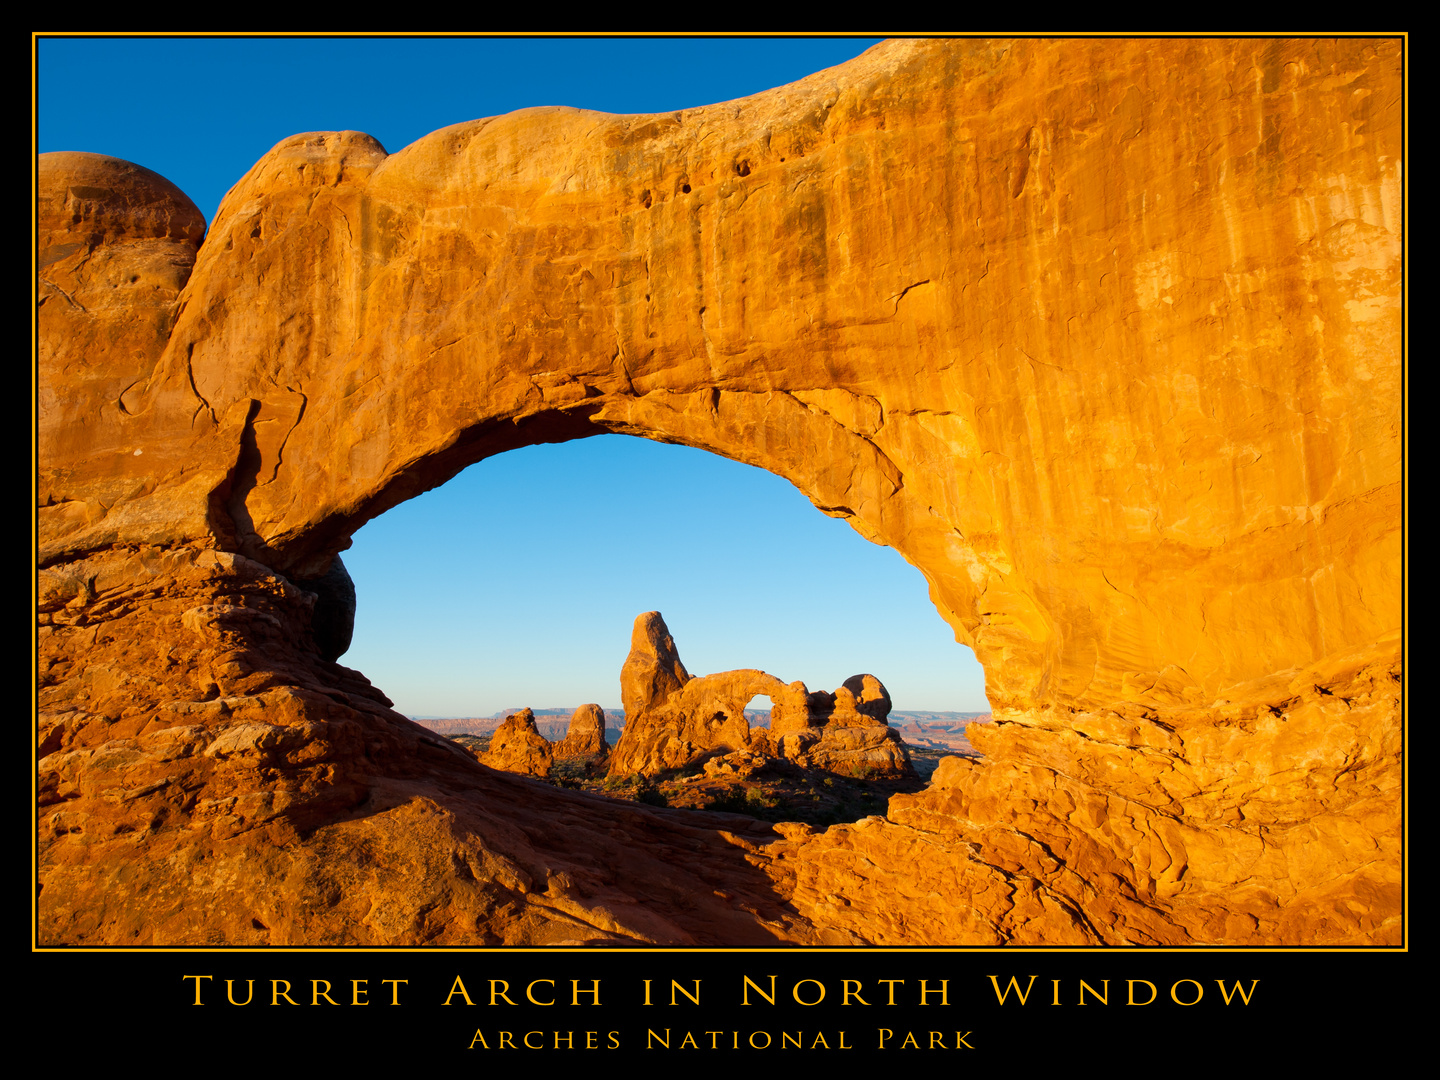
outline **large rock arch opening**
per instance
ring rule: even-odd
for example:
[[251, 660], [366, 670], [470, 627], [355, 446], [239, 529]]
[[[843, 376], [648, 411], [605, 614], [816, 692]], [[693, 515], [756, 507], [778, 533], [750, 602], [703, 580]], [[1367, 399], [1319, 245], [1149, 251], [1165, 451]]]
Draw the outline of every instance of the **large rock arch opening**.
[[[301, 875], [288, 836], [313, 845], [394, 813], [470, 814], [434, 795], [461, 774], [442, 748], [429, 794], [390, 750], [423, 746], [362, 682], [314, 653], [309, 590], [358, 525], [486, 455], [608, 430], [686, 444], [768, 469], [923, 570], [938, 610], [983, 663], [998, 722], [984, 737], [992, 764], [943, 768], [930, 792], [895, 800], [886, 827], [766, 841], [777, 884], [765, 917], [720, 919], [727, 932], [804, 940], [1376, 942], [1399, 934], [1398, 785], [1400, 141], [1398, 44], [1204, 39], [1194, 41], [890, 42], [843, 66], [753, 98], [669, 115], [622, 118], [567, 109], [530, 110], [441, 130], [392, 155], [358, 132], [312, 133], [282, 141], [230, 191], [202, 246], [185, 197], [153, 173], [94, 155], [49, 155], [40, 168], [40, 561], [46, 927], [56, 940], [189, 940], [202, 933], [387, 940], [481, 933], [516, 942], [554, 930], [532, 903], [506, 925], [493, 890], [524, 897], [568, 856], [515, 842], [468, 892], [429, 874], [462, 914], [418, 927], [382, 904], [364, 932], [345, 916], [233, 915], [181, 902], [194, 879], [162, 868], [165, 844], [198, 853], [193, 823], [212, 814], [206, 858], [241, 860], [251, 882]], [[821, 849], [881, 868], [873, 902], [828, 908]], [[103, 892], [125, 873], [174, 894], [170, 923]], [[669, 913], [633, 911], [604, 932], [695, 940]], [[886, 909], [903, 880], [961, 900], [897, 921]], [[601, 880], [549, 886], [582, 924]], [[945, 836], [947, 859], [915, 859], [916, 834]], [[1017, 788], [1035, 796], [1023, 822], [999, 808]]]
[[982, 668], [933, 609], [923, 577], [894, 551], [867, 542], [842, 521], [821, 515], [792, 485], [773, 475], [703, 451], [620, 435], [519, 449], [487, 459], [424, 495], [391, 509], [358, 530], [342, 558], [361, 598], [352, 646], [340, 662], [361, 670], [410, 716], [487, 716], [498, 710], [586, 700], [620, 708], [618, 677], [637, 610], [661, 609], [700, 672], [757, 665], [831, 689], [855, 671], [872, 670], [884, 677], [899, 710], [962, 710], [986, 714]]

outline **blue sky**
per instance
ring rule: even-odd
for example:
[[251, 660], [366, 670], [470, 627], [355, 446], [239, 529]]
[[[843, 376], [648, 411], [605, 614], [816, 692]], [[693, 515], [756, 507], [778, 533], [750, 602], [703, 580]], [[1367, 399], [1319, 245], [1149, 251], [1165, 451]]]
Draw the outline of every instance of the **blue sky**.
[[[442, 487], [392, 510], [359, 531], [344, 556], [359, 592], [355, 641], [341, 662], [360, 669], [410, 715], [486, 715], [503, 708], [619, 704], [619, 676], [635, 614], [662, 611], [692, 674], [754, 666], [828, 690], [852, 674], [870, 671], [887, 684], [897, 709], [986, 710], [981, 669], [929, 603], [924, 579], [893, 550], [871, 545], [842, 522], [823, 517], [788, 481], [698, 450], [615, 435], [514, 451], [478, 464]], [[211, 221], [223, 195], [273, 144], [298, 131], [352, 129], [373, 134], [391, 153], [441, 126], [537, 105], [565, 105], [622, 113], [665, 111], [734, 99], [787, 83], [860, 54], [876, 39], [494, 39], [46, 38], [38, 43], [38, 149], [100, 152], [143, 164], [181, 186]]]

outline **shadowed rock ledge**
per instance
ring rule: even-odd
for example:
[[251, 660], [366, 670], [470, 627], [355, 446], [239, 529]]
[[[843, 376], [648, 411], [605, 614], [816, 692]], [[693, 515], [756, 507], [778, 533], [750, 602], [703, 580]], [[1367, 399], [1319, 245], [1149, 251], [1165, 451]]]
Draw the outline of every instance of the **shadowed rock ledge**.
[[[649, 117], [542, 108], [445, 128], [392, 155], [362, 133], [306, 133], [281, 142], [232, 188], [210, 229], [175, 186], [141, 167], [86, 153], [43, 155], [38, 169], [39, 939], [46, 944], [546, 943], [606, 939], [733, 945], [1076, 943], [1378, 944], [1401, 940], [1400, 43], [1383, 39], [891, 41], [840, 67], [741, 101]], [[359, 525], [494, 452], [607, 431], [687, 444], [771, 470], [923, 571], [938, 610], [983, 663], [996, 723], [971, 730], [984, 763], [946, 762], [927, 791], [892, 798], [887, 816], [825, 830], [613, 803], [496, 772], [400, 717], [362, 675], [334, 664], [346, 618], [321, 583]]]

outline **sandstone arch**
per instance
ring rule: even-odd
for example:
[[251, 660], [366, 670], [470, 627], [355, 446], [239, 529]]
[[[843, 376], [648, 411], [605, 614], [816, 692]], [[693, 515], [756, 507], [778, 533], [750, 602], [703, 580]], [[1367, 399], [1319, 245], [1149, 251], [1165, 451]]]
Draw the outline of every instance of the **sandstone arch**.
[[[982, 776], [955, 766], [909, 810], [908, 828], [978, 829], [1003, 784], [1044, 791], [1028, 828], [1046, 854], [987, 833], [998, 875], [1027, 874], [1058, 900], [1031, 911], [958, 853], [945, 894], [990, 897], [915, 932], [1003, 939], [1060, 926], [1081, 940], [1389, 940], [1397, 933], [1400, 295], [1399, 45], [1385, 41], [891, 41], [849, 64], [754, 98], [665, 116], [623, 117], [547, 108], [454, 126], [391, 155], [358, 132], [297, 135], [270, 151], [230, 192], [200, 249], [182, 196], [153, 174], [86, 154], [41, 161], [40, 554], [45, 683], [43, 745], [77, 771], [180, 685], [209, 721], [230, 724], [287, 686], [293, 723], [224, 743], [207, 761], [306, 762], [345, 759], [362, 736], [303, 727], [336, 707], [364, 714], [323, 724], [381, 724], [378, 696], [310, 656], [307, 590], [362, 522], [488, 455], [521, 445], [611, 431], [686, 443], [769, 469], [922, 569], [940, 612], [983, 663], [996, 719]], [[274, 821], [321, 821], [374, 784], [314, 776], [310, 799], [253, 791]], [[124, 621], [179, 597], [199, 643], [183, 658], [138, 647]], [[794, 900], [817, 933], [883, 938], [876, 912], [835, 912]], [[809, 852], [825, 844], [904, 846], [900, 830], [795, 841], [796, 897], [806, 897]], [[1242, 858], [1221, 835], [1241, 821], [1272, 836]], [[113, 655], [81, 652], [75, 630], [108, 622]], [[1243, 879], [1259, 891], [1237, 916], [1216, 900]], [[1326, 866], [1275, 855], [1306, 844], [1328, 852]], [[1092, 896], [1100, 874], [1126, 884]]]
[[[810, 768], [914, 776], [902, 739], [886, 723], [892, 702], [883, 684], [871, 674], [851, 676], [834, 692], [808, 690], [803, 680], [789, 683], [759, 669], [737, 669], [692, 678], [681, 661], [673, 638], [659, 611], [637, 615], [632, 631], [632, 648], [622, 669], [621, 684], [626, 724], [609, 763], [611, 775], [654, 775], [694, 768], [727, 752], [754, 752], [764, 757], [780, 757]], [[752, 729], [744, 708], [757, 696], [769, 697], [772, 707], [769, 728]]]

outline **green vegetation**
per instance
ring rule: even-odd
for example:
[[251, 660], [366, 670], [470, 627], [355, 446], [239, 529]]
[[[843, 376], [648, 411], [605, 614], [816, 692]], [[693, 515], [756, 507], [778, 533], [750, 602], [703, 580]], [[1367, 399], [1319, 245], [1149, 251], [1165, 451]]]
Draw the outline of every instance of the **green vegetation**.
[[[585, 759], [557, 759], [548, 781], [556, 786], [654, 806], [738, 814], [769, 822], [795, 821], [819, 828], [854, 822], [868, 816], [886, 814], [891, 795], [920, 790], [944, 753], [909, 747], [911, 759], [920, 777], [897, 778], [878, 775], [870, 766], [857, 766], [854, 775], [805, 770], [784, 763], [741, 775], [708, 778], [699, 764], [657, 777], [609, 777]], [[490, 738], [465, 735], [454, 737], [455, 742], [484, 751]]]
[[757, 787], [741, 785], [735, 785], [728, 788], [718, 797], [712, 799], [701, 808], [705, 810], [741, 814], [769, 821], [794, 820], [793, 815], [775, 812], [789, 810], [789, 800], [776, 797]]

